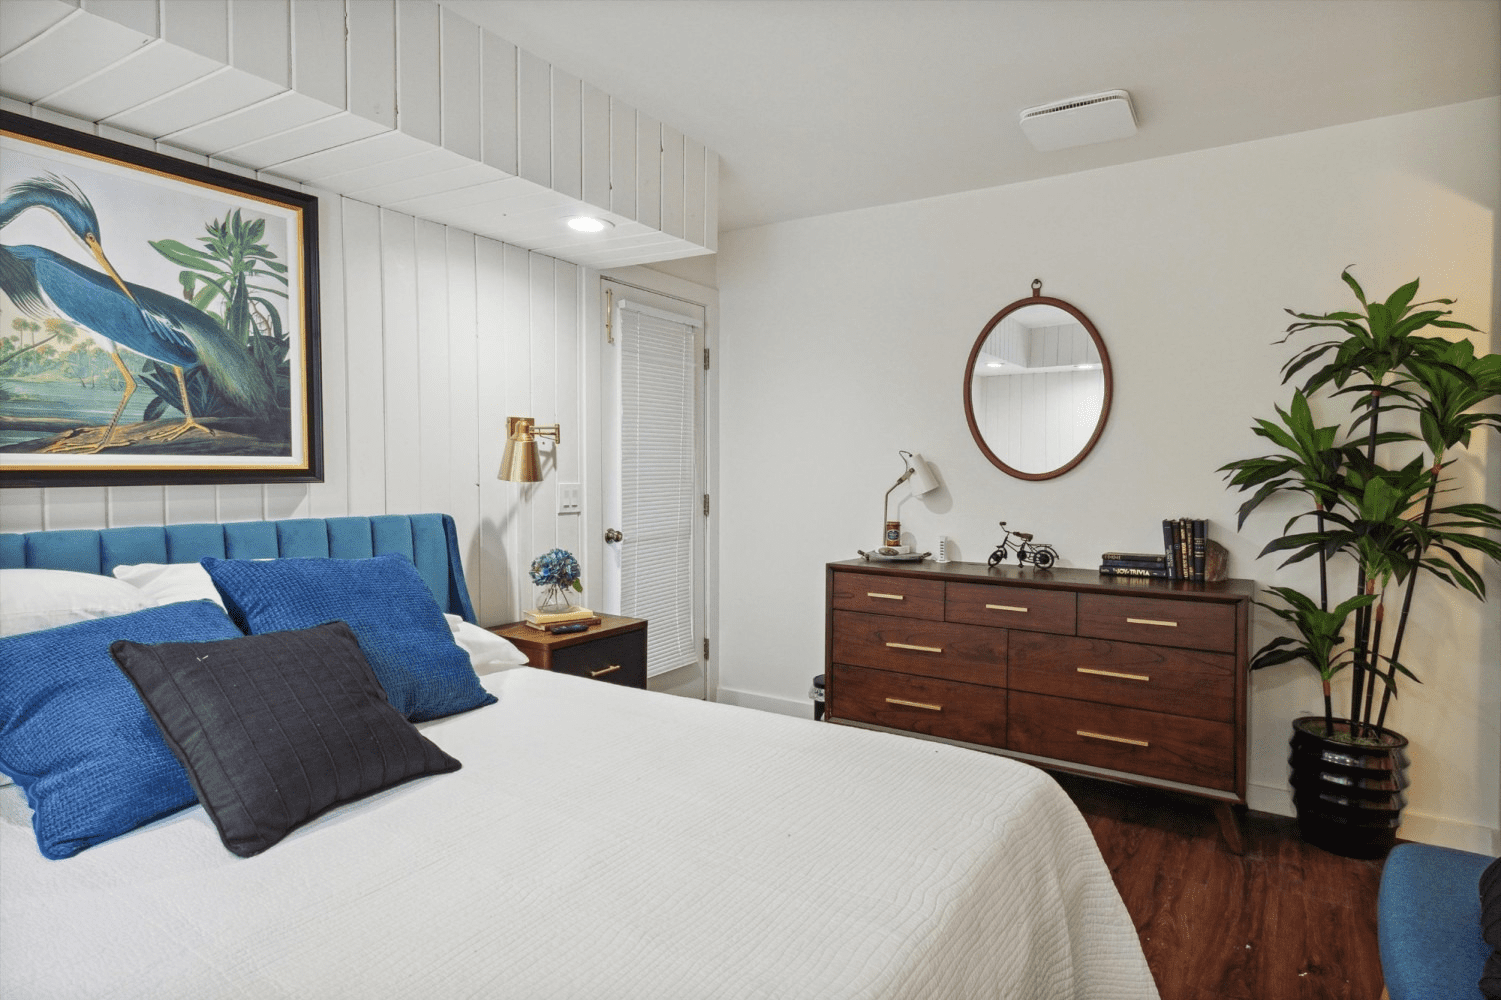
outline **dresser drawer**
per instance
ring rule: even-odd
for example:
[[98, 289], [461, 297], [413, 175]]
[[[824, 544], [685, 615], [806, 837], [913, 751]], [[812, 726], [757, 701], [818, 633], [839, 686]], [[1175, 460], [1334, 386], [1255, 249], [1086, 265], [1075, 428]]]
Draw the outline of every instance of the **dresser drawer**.
[[1230, 724], [1028, 693], [1011, 691], [1008, 709], [1008, 748], [1024, 753], [1226, 791], [1236, 788], [1235, 728]]
[[1156, 599], [1134, 596], [1094, 594], [1080, 594], [1078, 613], [1078, 634], [1084, 636], [1235, 653], [1236, 611], [1233, 604], [1203, 601]]
[[833, 662], [890, 670], [927, 677], [1004, 687], [1006, 683], [1007, 631], [942, 621], [925, 621], [836, 610], [833, 615]]
[[603, 637], [590, 642], [553, 650], [550, 657], [550, 666], [555, 672], [593, 678], [613, 683], [640, 688], [646, 687], [645, 629], [613, 636]]
[[1006, 692], [1000, 689], [836, 664], [826, 684], [830, 717], [845, 721], [857, 721], [983, 745], [1003, 747], [1006, 735]]
[[904, 617], [943, 620], [945, 582], [850, 572], [833, 573], [833, 608]]
[[1074, 592], [1020, 587], [962, 583], [949, 583], [945, 595], [945, 618], [950, 621], [1068, 635], [1075, 634], [1076, 596]]
[[1008, 686], [1017, 690], [1170, 713], [1223, 722], [1235, 720], [1234, 655], [1097, 639], [1014, 632], [1009, 637]]

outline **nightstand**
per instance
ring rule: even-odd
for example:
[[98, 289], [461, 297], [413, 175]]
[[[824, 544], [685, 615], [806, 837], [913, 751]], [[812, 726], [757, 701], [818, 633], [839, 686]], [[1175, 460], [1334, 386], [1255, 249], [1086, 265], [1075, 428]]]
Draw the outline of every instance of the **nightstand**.
[[551, 634], [534, 629], [521, 622], [493, 627], [489, 631], [510, 641], [526, 654], [531, 666], [638, 688], [646, 688], [646, 620], [601, 614], [602, 622], [582, 633]]

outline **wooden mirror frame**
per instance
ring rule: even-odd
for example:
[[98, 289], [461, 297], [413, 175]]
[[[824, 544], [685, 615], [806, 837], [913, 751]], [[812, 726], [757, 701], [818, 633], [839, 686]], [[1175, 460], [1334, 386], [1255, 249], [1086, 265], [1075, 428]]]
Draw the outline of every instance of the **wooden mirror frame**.
[[[1008, 475], [1024, 480], [1039, 481], [1058, 477], [1073, 469], [1091, 452], [1102, 433], [1110, 413], [1113, 390], [1113, 372], [1106, 346], [1094, 324], [1083, 312], [1065, 300], [1041, 295], [1042, 281], [1034, 278], [1031, 296], [1014, 301], [995, 314], [981, 331], [968, 358], [963, 383], [965, 415], [972, 437], [988, 460]], [[1042, 472], [1024, 472], [1009, 466], [994, 453], [981, 432], [975, 416], [972, 394], [975, 368], [982, 349], [995, 327], [1008, 315], [1024, 307], [1041, 305], [1053, 306], [1073, 316], [1083, 327], [1092, 339], [1100, 358], [1104, 380], [1102, 405], [1093, 433], [1076, 455], [1060, 468]]]

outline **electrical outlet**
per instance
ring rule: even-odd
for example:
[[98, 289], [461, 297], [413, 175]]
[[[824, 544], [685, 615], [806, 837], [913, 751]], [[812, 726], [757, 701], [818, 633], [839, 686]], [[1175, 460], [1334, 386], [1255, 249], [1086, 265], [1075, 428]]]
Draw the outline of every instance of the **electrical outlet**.
[[581, 514], [581, 484], [575, 483], [559, 483], [558, 488], [558, 514]]

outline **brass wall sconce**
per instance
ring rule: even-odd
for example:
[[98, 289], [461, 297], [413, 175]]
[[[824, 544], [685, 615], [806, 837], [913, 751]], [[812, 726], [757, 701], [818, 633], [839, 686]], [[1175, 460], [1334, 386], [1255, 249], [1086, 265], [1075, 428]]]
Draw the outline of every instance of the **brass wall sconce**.
[[531, 417], [507, 417], [508, 434], [498, 479], [515, 482], [536, 482], [542, 479], [538, 456], [537, 437], [549, 437], [555, 444], [560, 443], [560, 424], [536, 425]]

